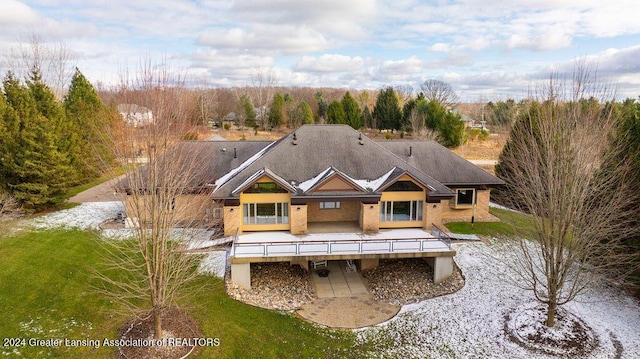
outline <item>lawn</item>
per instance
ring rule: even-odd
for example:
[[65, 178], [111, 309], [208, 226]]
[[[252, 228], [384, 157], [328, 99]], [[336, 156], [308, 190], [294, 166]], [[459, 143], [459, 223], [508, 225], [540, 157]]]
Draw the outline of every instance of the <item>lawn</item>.
[[447, 223], [446, 226], [451, 232], [465, 234], [475, 234], [495, 237], [499, 236], [510, 237], [517, 235], [529, 238], [533, 232], [532, 224], [527, 215], [518, 212], [497, 208], [490, 208], [490, 213], [499, 218], [500, 222], [477, 222], [473, 224], [469, 222], [459, 222]]
[[[128, 318], [114, 314], [117, 306], [93, 289], [100, 283], [94, 274], [94, 269], [101, 269], [102, 258], [98, 238], [90, 233], [78, 230], [55, 229], [40, 231], [23, 231], [17, 236], [0, 239], [0, 313], [0, 338], [25, 338], [24, 346], [10, 347], [0, 345], [0, 356], [33, 358], [38, 357], [67, 358], [112, 358], [115, 350], [108, 347], [49, 347], [29, 345], [28, 339], [88, 339], [93, 340], [116, 339], [117, 328]], [[203, 348], [195, 357], [200, 358], [337, 358], [355, 355], [359, 357], [366, 356], [363, 349], [355, 346], [355, 333], [322, 329], [287, 313], [279, 313], [257, 308], [232, 300], [226, 296], [221, 279], [202, 275], [194, 285], [202, 289], [182, 305], [199, 321], [204, 337], [219, 339], [220, 345]]]

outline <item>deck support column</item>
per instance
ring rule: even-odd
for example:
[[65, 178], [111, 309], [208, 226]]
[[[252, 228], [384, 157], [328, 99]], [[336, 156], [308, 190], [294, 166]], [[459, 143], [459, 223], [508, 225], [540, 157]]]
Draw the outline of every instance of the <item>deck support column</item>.
[[374, 269], [379, 266], [379, 258], [363, 258], [361, 261], [361, 270], [363, 271], [367, 270]]
[[235, 284], [242, 288], [247, 289], [251, 289], [251, 280], [250, 263], [231, 263], [231, 281]]
[[453, 274], [454, 267], [453, 262], [453, 257], [445, 256], [447, 257], [439, 257], [425, 258], [433, 270], [433, 280], [436, 285], [446, 279]]

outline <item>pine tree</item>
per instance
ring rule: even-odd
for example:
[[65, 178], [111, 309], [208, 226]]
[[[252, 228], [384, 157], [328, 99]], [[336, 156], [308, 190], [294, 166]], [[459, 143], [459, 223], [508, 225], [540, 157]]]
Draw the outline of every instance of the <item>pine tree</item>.
[[341, 103], [342, 102], [334, 101], [329, 104], [327, 111], [327, 123], [332, 124], [346, 124], [346, 115], [343, 107]]
[[64, 109], [66, 114], [67, 122], [65, 137], [72, 166], [79, 172], [81, 180], [96, 178], [101, 174], [101, 168], [111, 160], [111, 154], [103, 138], [104, 131], [110, 127], [113, 116], [100, 99], [94, 88], [82, 73], [76, 68], [67, 94], [64, 99]]
[[341, 102], [345, 115], [345, 122], [353, 128], [357, 130], [362, 127], [362, 119], [359, 107], [355, 99], [351, 95], [347, 90]]
[[392, 87], [388, 87], [379, 92], [372, 114], [377, 124], [379, 129], [400, 129], [400, 122], [402, 115], [400, 109], [399, 102], [394, 90]]
[[301, 112], [302, 124], [312, 124], [314, 123], [313, 118], [313, 112], [311, 107], [307, 102], [303, 101], [298, 104], [299, 111]]
[[278, 92], [274, 96], [273, 102], [270, 110], [268, 118], [269, 122], [271, 128], [278, 128], [282, 126], [285, 122], [284, 114], [285, 110], [285, 101], [283, 97]]
[[[5, 169], [8, 173], [6, 187], [29, 210], [41, 210], [61, 202], [64, 198], [72, 173], [67, 156], [59, 150], [56, 143], [55, 128], [52, 122], [40, 113], [39, 108], [48, 113], [48, 109], [52, 108], [50, 104], [44, 103], [39, 106], [35, 99], [34, 92], [22, 84], [9, 73], [5, 79], [3, 84], [8, 107], [5, 111], [5, 123], [9, 123], [14, 130], [17, 124], [17, 140], [13, 148], [12, 161]], [[49, 96], [45, 92], [39, 93], [45, 101]]]

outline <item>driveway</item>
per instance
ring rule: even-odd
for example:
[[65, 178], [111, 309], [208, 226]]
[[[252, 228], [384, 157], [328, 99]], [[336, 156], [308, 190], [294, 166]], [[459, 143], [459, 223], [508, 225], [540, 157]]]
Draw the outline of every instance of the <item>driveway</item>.
[[122, 175], [91, 188], [88, 189], [68, 199], [69, 202], [79, 203], [98, 202], [109, 202], [122, 200], [121, 196], [115, 193], [115, 185], [126, 175]]

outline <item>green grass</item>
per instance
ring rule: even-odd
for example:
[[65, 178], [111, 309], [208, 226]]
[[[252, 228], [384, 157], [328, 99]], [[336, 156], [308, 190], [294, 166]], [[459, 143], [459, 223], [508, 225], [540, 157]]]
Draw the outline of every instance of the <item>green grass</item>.
[[446, 224], [446, 226], [452, 233], [471, 234], [475, 234], [494, 237], [501, 236], [506, 236], [508, 237], [516, 235], [527, 237], [531, 235], [533, 228], [530, 218], [524, 214], [507, 210], [495, 208], [491, 208], [490, 213], [501, 219], [500, 222], [477, 222], [472, 225], [470, 222], [455, 222]]
[[[101, 269], [102, 257], [99, 239], [87, 232], [61, 230], [25, 231], [16, 236], [0, 239], [0, 338], [81, 339], [116, 339], [117, 328], [126, 322], [128, 318], [116, 315], [117, 305], [94, 290], [99, 281], [94, 274], [94, 268]], [[355, 347], [355, 334], [349, 331], [337, 331], [320, 328], [289, 314], [260, 309], [232, 300], [225, 294], [222, 279], [202, 275], [193, 285], [201, 289], [182, 305], [199, 321], [203, 337], [220, 339], [220, 346], [203, 348], [195, 357], [200, 358], [321, 358], [366, 357], [366, 348]], [[40, 357], [65, 358], [112, 358], [115, 352], [114, 348], [102, 347], [96, 349], [91, 347], [77, 348], [64, 347], [53, 348], [29, 346], [28, 341], [24, 347], [12, 348], [0, 346], [0, 356], [33, 358]]]

